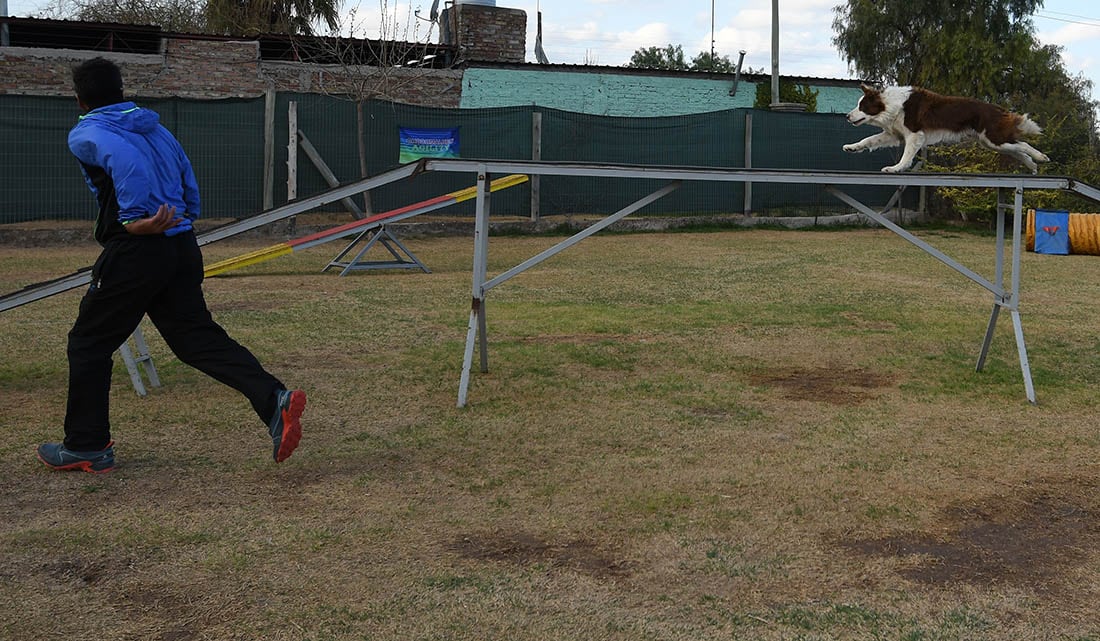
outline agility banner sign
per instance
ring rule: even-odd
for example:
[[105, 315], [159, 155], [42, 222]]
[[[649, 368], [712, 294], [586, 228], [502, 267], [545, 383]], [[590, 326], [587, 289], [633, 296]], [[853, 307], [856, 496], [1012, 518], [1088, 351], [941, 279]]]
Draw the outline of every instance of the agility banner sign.
[[404, 164], [424, 157], [435, 158], [459, 158], [459, 128], [433, 129], [411, 128], [399, 127], [400, 149], [399, 162]]

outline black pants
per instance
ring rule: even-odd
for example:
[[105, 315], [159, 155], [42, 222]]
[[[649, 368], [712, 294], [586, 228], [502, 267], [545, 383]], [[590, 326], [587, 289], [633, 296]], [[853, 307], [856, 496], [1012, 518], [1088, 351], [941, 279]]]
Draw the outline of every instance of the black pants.
[[146, 313], [173, 352], [182, 361], [245, 395], [261, 420], [266, 423], [275, 411], [275, 391], [285, 389], [281, 382], [265, 370], [251, 352], [233, 340], [212, 318], [202, 294], [203, 260], [193, 232], [176, 235], [124, 236], [110, 240], [92, 268], [92, 284], [80, 303], [78, 316], [68, 337], [69, 387], [65, 423], [65, 447], [74, 450], [95, 450], [104, 448], [110, 440], [109, 403], [113, 354], [134, 331]]

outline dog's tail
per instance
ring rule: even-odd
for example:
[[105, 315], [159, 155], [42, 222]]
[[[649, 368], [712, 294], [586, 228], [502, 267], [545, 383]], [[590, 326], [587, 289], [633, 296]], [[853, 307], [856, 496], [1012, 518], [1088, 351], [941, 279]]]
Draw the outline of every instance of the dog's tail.
[[1014, 114], [1016, 120], [1015, 127], [1017, 134], [1021, 137], [1025, 137], [1036, 136], [1042, 133], [1042, 129], [1039, 125], [1029, 118], [1028, 114], [1019, 115]]

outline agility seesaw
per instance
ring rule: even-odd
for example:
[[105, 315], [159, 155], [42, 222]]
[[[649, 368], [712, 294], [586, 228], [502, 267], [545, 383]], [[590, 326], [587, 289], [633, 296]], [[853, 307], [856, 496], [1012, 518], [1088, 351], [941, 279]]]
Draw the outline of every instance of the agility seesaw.
[[[197, 237], [198, 244], [202, 246], [299, 214], [339, 201], [347, 197], [415, 176], [425, 171], [426, 158], [407, 164], [369, 178], [365, 178], [306, 197], [266, 211], [260, 212], [201, 233]], [[22, 289], [0, 296], [0, 313], [67, 291], [87, 285], [91, 280], [91, 266], [65, 276], [26, 286]]]
[[[477, 185], [369, 217], [296, 239], [274, 245], [205, 266], [204, 274], [208, 277], [256, 264], [345, 237], [356, 235], [357, 239], [328, 265], [345, 266], [344, 273], [355, 266], [355, 262], [337, 263], [366, 233], [383, 231], [386, 225], [475, 198], [477, 194]], [[528, 175], [514, 174], [491, 181], [491, 191], [498, 191], [527, 182]], [[415, 262], [408, 264], [424, 266], [413, 258]], [[396, 263], [386, 263], [392, 267]]]

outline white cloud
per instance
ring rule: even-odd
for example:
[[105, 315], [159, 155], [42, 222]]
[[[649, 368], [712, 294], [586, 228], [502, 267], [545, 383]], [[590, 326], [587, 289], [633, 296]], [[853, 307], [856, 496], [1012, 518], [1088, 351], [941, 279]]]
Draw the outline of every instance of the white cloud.
[[1074, 43], [1096, 40], [1100, 35], [1100, 30], [1097, 26], [1081, 24], [1065, 24], [1065, 25], [1052, 31], [1046, 32], [1041, 32], [1038, 34], [1039, 40], [1045, 43], [1050, 43], [1062, 46]]
[[[420, 42], [427, 41], [438, 42], [438, 28], [426, 21], [431, 4], [412, 1], [387, 0], [386, 5], [387, 11], [383, 14], [380, 3], [367, 0], [358, 2], [345, 2], [340, 8], [340, 33], [354, 37], [374, 39], [378, 38]], [[424, 19], [417, 18], [415, 13], [419, 8]]]

